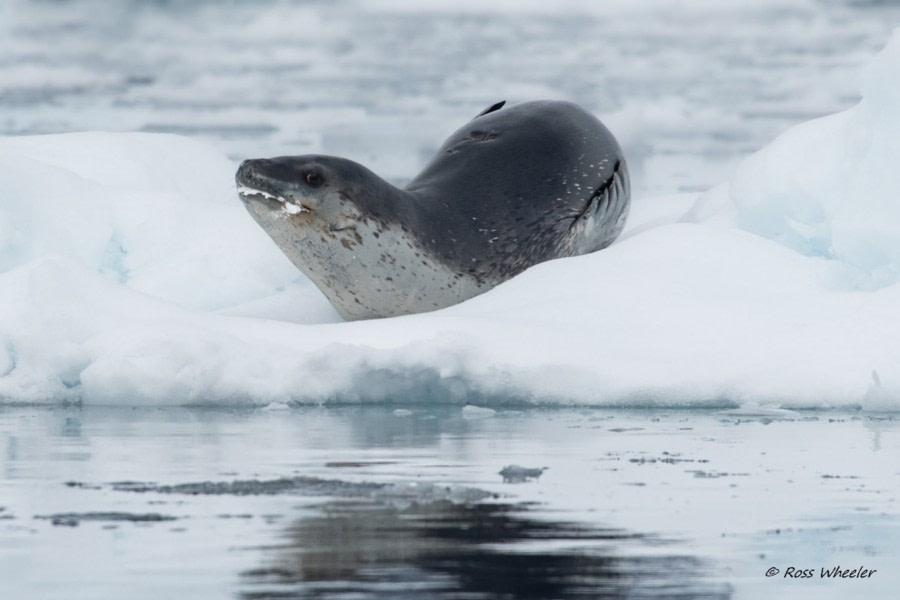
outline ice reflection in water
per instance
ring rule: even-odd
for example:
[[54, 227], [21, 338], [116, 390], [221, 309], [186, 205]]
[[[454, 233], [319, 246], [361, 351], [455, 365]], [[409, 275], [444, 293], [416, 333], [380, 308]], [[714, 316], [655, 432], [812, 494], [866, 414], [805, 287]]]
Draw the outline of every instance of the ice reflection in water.
[[[192, 600], [336, 598], [760, 598], [894, 598], [900, 582], [894, 564], [900, 555], [896, 456], [900, 453], [900, 430], [896, 416], [809, 410], [781, 419], [729, 415], [714, 411], [649, 411], [570, 408], [501, 410], [491, 419], [469, 421], [461, 417], [461, 407], [404, 404], [412, 415], [394, 417], [396, 406], [302, 408], [274, 413], [256, 410], [0, 407], [0, 598], [66, 600], [188, 598]], [[772, 579], [764, 575], [770, 567], [832, 568], [838, 565], [878, 569], [874, 577], [853, 582]], [[502, 484], [502, 467], [548, 468], [536, 482]]]
[[705, 579], [710, 566], [666, 543], [651, 554], [635, 555], [634, 551], [662, 544], [659, 540], [622, 530], [585, 528], [576, 524], [534, 519], [523, 506], [490, 503], [463, 505], [446, 501], [397, 507], [363, 501], [327, 504], [320, 515], [300, 519], [285, 530], [285, 544], [273, 549], [267, 565], [243, 572], [242, 599], [335, 598], [512, 598], [540, 600], [578, 598], [731, 598], [730, 586]]

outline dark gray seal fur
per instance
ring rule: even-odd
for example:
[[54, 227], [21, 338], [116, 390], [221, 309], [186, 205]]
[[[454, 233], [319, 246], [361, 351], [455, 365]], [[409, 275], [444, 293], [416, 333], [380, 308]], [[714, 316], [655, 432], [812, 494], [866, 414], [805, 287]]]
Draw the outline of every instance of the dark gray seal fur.
[[630, 203], [630, 184], [625, 160], [616, 139], [596, 117], [570, 102], [536, 101], [505, 107], [497, 102], [449, 137], [425, 169], [403, 189], [395, 187], [356, 162], [336, 157], [311, 155], [243, 161], [236, 175], [237, 189], [249, 212], [294, 264], [317, 285], [344, 319], [350, 320], [418, 313], [453, 305], [492, 288], [540, 262], [597, 251], [612, 243], [624, 227]]

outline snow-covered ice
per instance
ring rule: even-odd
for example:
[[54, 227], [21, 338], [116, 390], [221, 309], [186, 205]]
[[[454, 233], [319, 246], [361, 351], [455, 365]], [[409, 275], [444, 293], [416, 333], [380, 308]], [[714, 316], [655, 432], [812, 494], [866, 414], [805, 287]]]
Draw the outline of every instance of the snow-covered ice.
[[313, 285], [299, 274], [245, 212], [232, 185], [235, 164], [210, 145], [180, 136], [144, 133], [81, 133], [0, 138], [0, 395], [6, 403], [188, 404], [195, 403], [258, 404], [339, 400], [530, 401], [607, 405], [734, 406], [747, 402], [785, 407], [872, 406], [882, 410], [900, 407], [900, 234], [900, 177], [894, 165], [900, 153], [900, 32], [863, 73], [860, 104], [847, 111], [798, 125], [743, 162], [732, 179], [704, 194], [634, 198], [632, 218], [620, 242], [600, 253], [538, 265], [503, 286], [463, 304], [431, 314], [344, 324]]

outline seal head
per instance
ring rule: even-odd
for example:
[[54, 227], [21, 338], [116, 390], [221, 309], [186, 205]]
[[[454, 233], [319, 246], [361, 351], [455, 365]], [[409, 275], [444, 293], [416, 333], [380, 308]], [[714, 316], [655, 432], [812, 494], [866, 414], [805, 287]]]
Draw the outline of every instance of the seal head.
[[250, 213], [289, 258], [320, 288], [344, 319], [384, 317], [432, 310], [455, 304], [494, 287], [538, 262], [592, 252], [608, 246], [623, 229], [629, 206], [629, 180], [625, 160], [614, 137], [593, 115], [568, 102], [542, 101], [502, 108], [503, 102], [491, 106], [447, 140], [427, 167], [403, 189], [397, 188], [356, 162], [336, 157], [311, 155], [244, 161], [236, 174], [238, 193]]

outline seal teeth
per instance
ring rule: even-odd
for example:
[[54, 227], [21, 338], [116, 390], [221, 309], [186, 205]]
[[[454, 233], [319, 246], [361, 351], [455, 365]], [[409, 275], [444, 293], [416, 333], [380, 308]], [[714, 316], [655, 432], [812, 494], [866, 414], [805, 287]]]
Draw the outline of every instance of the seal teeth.
[[245, 197], [258, 196], [281, 203], [284, 211], [293, 214], [297, 214], [306, 212], [310, 212], [310, 209], [300, 204], [290, 202], [284, 197], [275, 195], [265, 191], [241, 185], [237, 189], [239, 195]]
[[256, 195], [276, 201], [286, 203], [286, 200], [282, 197], [251, 187], [241, 185], [237, 189], [239, 195], [246, 196], [251, 196]]

